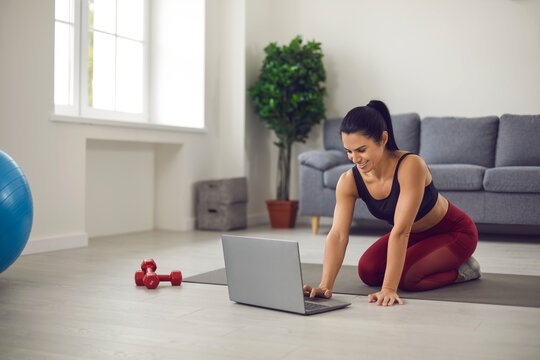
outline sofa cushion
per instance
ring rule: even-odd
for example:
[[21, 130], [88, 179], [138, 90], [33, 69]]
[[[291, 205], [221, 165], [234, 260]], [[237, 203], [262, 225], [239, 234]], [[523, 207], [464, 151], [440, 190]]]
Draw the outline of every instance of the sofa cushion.
[[431, 164], [428, 166], [432, 175], [433, 181], [438, 190], [457, 190], [474, 191], [483, 190], [483, 179], [486, 168], [478, 165], [462, 164]]
[[336, 189], [338, 181], [341, 175], [345, 172], [349, 170], [353, 167], [353, 166], [352, 162], [348, 164], [340, 165], [328, 170], [324, 172], [323, 177], [323, 183], [324, 187], [330, 188], [332, 189]]
[[429, 164], [469, 164], [487, 167], [493, 167], [499, 119], [493, 115], [489, 117], [469, 118], [439, 117], [430, 117], [423, 119], [421, 123], [420, 142], [420, 156]]
[[[409, 113], [405, 114], [391, 115], [395, 139], [399, 149], [409, 151], [417, 154], [419, 150], [420, 118], [418, 114], [414, 113]], [[342, 118], [334, 118], [332, 119], [327, 119], [324, 123], [324, 145], [325, 149], [330, 150], [330, 149], [342, 151], [343, 149], [343, 145], [340, 132], [340, 129]]]
[[514, 115], [506, 114], [501, 116], [499, 127], [495, 162], [496, 166], [540, 166], [540, 141], [538, 141], [538, 135], [540, 135], [540, 115]]
[[500, 167], [489, 169], [486, 172], [483, 184], [486, 191], [495, 192], [522, 193], [540, 193], [540, 166], [514, 166], [510, 167]]
[[309, 166], [316, 169], [324, 171], [335, 166], [350, 162], [344, 150], [343, 151], [331, 150], [327, 151], [319, 150], [313, 150], [301, 153], [298, 157], [300, 164]]
[[540, 225], [540, 218], [538, 215], [540, 212], [540, 194], [522, 193], [498, 193], [485, 191], [485, 216], [484, 223], [505, 224], [532, 225]]
[[418, 154], [420, 145], [420, 125], [421, 123], [419, 115], [415, 113], [410, 113], [408, 114], [404, 114], [392, 115], [392, 125], [396, 143], [399, 149], [411, 152]]

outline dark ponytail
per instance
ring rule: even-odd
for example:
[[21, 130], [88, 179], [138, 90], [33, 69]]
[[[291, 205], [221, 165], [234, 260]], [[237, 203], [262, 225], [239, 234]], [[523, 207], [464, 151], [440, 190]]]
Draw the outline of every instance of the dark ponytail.
[[386, 130], [388, 133], [388, 140], [386, 146], [387, 150], [394, 151], [399, 150], [397, 146], [393, 132], [393, 128], [390, 114], [388, 109], [386, 105], [381, 101], [375, 100], [371, 100], [366, 106], [373, 108], [379, 112], [383, 116], [386, 126]]
[[381, 141], [383, 131], [388, 131], [388, 140], [386, 144], [386, 150], [393, 151], [399, 150], [395, 141], [390, 113], [387, 107], [382, 101], [372, 100], [366, 106], [354, 108], [350, 110], [341, 123], [340, 132], [348, 134], [360, 132], [366, 136], [371, 138], [377, 142]]

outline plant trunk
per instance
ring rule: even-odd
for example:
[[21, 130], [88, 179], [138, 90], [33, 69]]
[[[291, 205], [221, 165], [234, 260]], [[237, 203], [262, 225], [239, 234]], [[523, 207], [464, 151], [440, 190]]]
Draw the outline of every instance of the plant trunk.
[[287, 144], [283, 147], [279, 147], [278, 172], [277, 200], [288, 201], [289, 199], [290, 168], [291, 152], [291, 144]]

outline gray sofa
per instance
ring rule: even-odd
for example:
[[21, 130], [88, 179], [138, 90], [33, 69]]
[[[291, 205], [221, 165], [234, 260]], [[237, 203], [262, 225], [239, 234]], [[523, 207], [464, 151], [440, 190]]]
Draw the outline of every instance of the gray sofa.
[[[540, 225], [540, 115], [506, 115], [474, 118], [428, 117], [421, 120], [417, 113], [392, 115], [395, 137], [398, 148], [418, 154], [425, 160], [432, 174], [435, 185], [448, 200], [464, 211], [478, 224], [530, 225], [535, 226]], [[313, 233], [318, 231], [319, 217], [332, 217], [335, 205], [335, 191], [339, 176], [353, 166], [346, 156], [339, 131], [341, 119], [327, 119], [324, 124], [324, 150], [313, 150], [299, 154], [300, 172], [300, 192], [299, 215], [312, 217]], [[358, 199], [354, 211], [354, 220], [376, 220], [369, 212], [363, 201]]]

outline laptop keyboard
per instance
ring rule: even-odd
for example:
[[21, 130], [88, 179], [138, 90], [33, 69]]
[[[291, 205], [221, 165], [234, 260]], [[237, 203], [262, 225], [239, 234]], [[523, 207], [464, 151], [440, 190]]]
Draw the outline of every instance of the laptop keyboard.
[[316, 310], [325, 309], [329, 307], [326, 305], [321, 304], [308, 301], [305, 301], [305, 310], [308, 311], [312, 311]]

